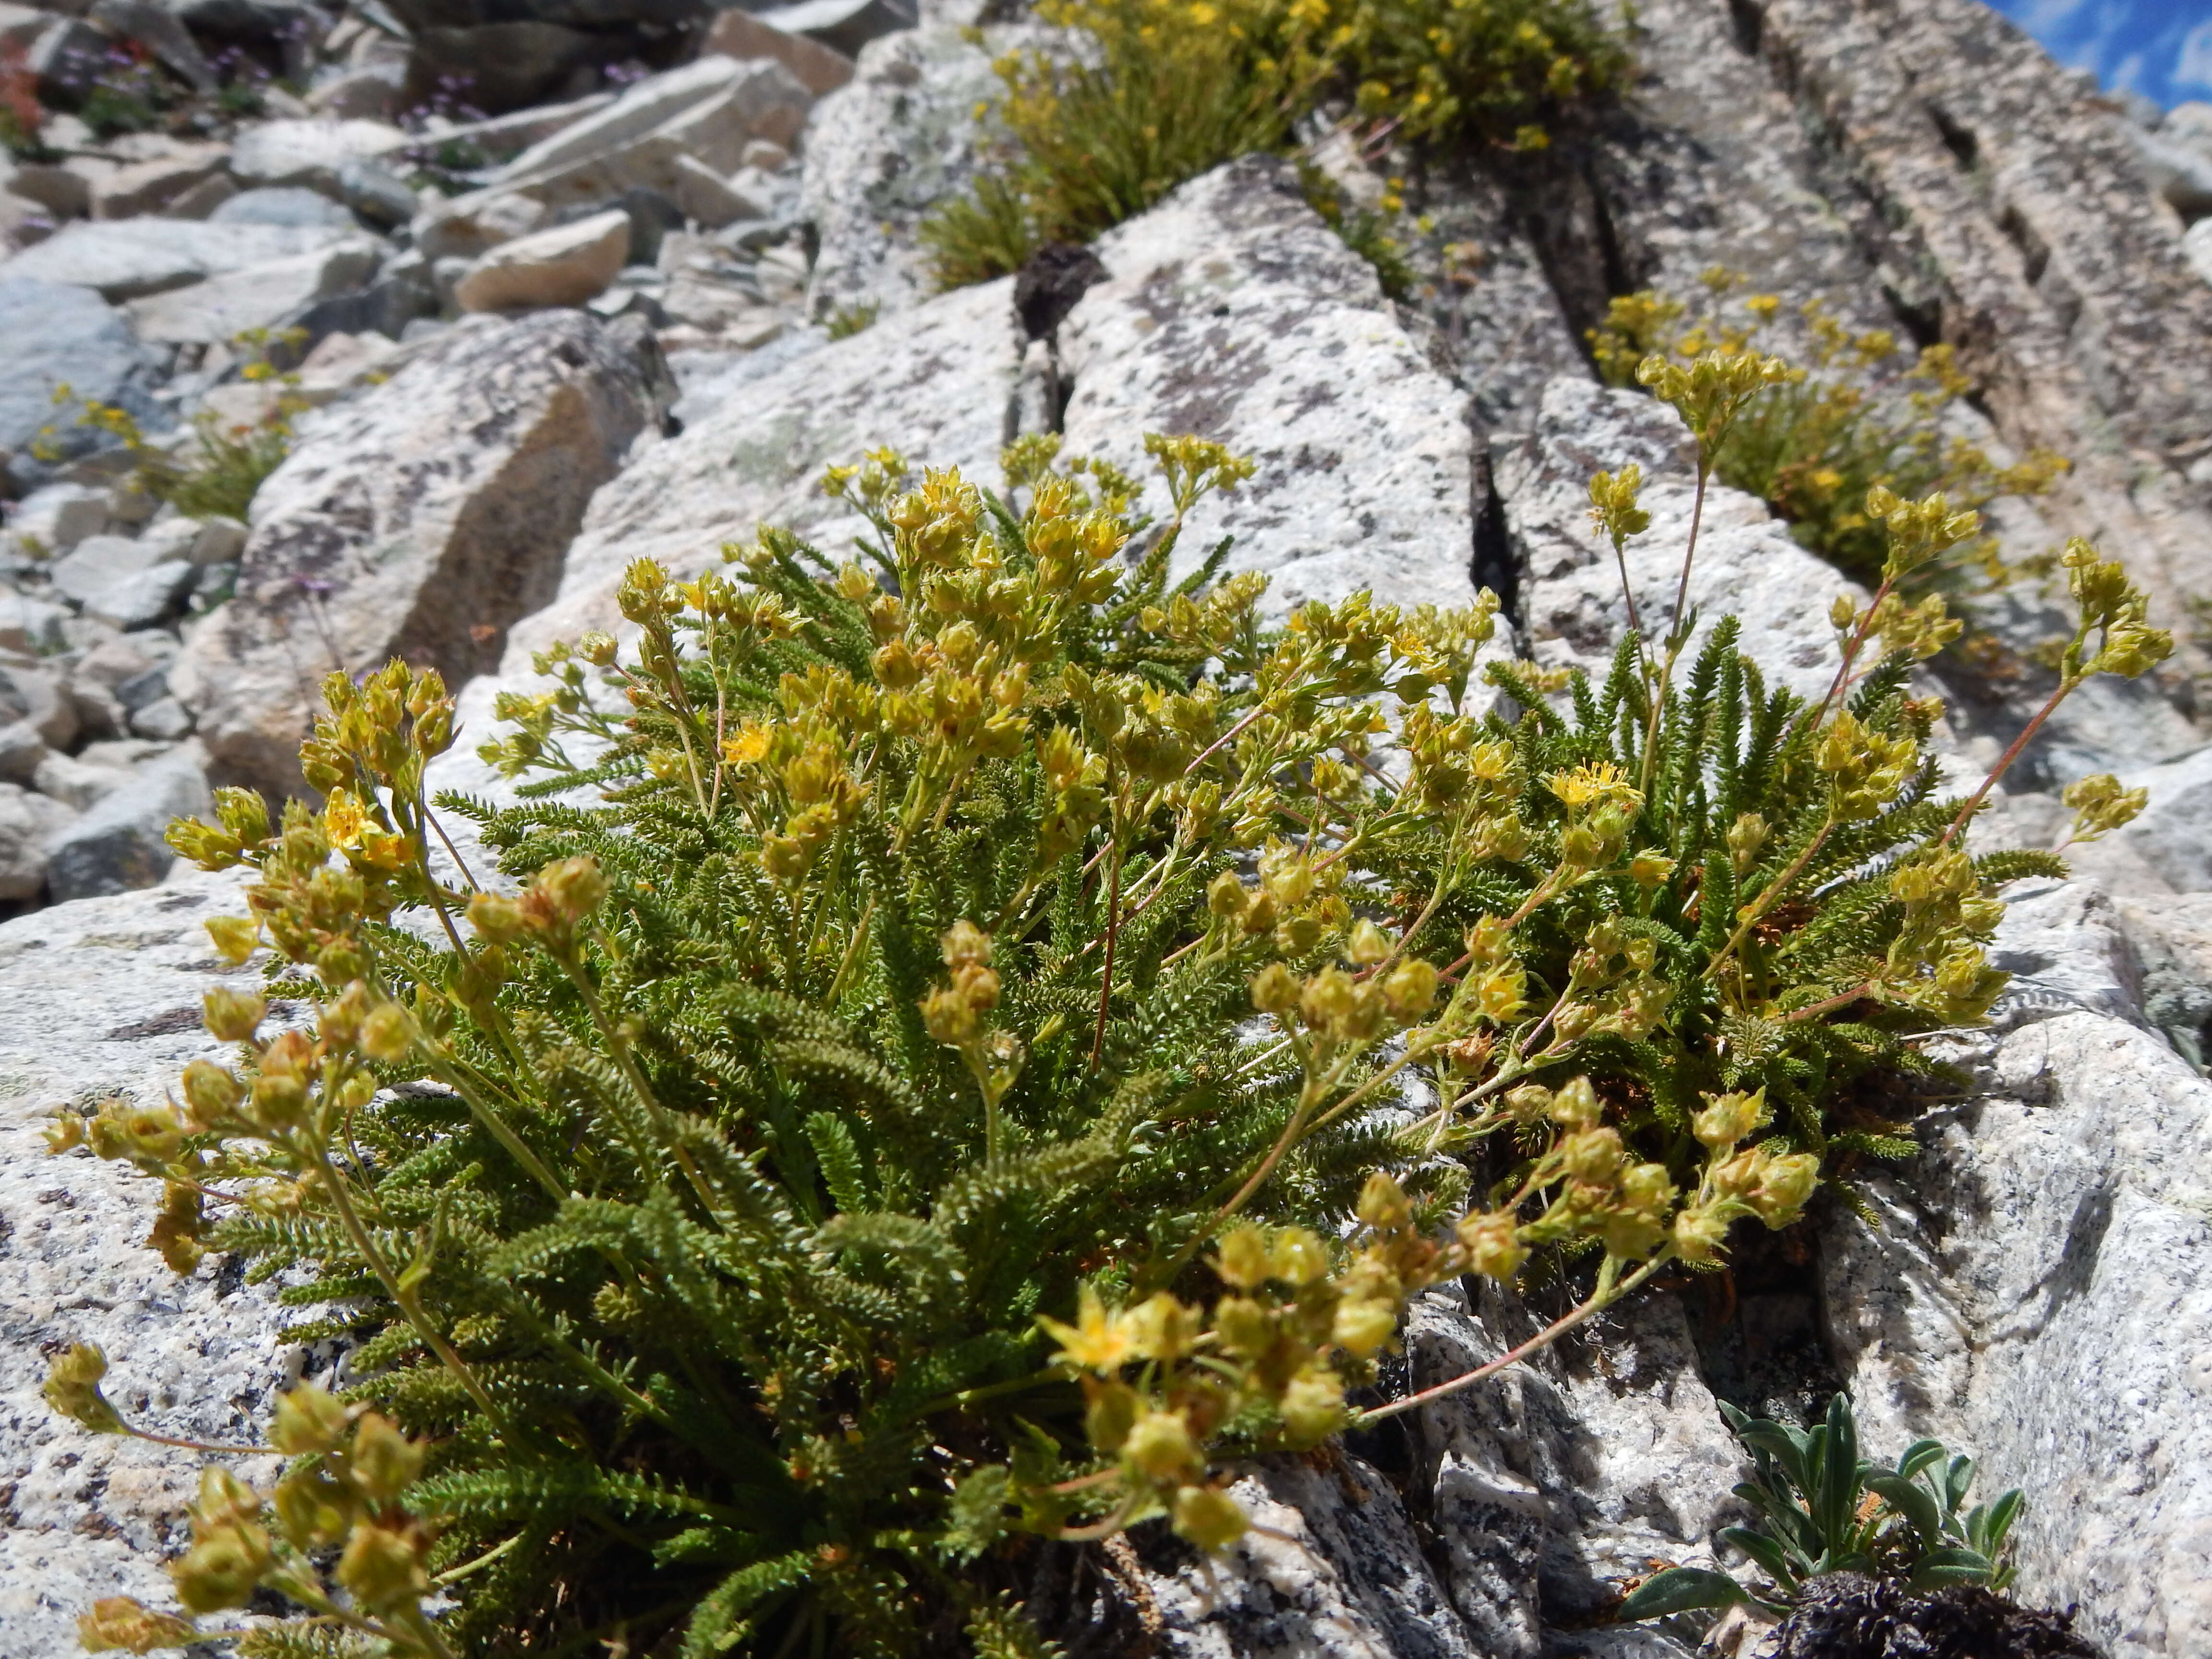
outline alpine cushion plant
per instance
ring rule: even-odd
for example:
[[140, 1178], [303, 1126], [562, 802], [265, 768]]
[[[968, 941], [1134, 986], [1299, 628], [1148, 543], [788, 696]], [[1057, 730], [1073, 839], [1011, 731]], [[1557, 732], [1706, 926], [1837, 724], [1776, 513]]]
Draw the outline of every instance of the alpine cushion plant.
[[[1360, 594], [1267, 622], [1261, 576], [1225, 571], [1225, 543], [1173, 578], [1185, 515], [1249, 470], [1212, 443], [1151, 437], [1168, 512], [1146, 520], [1133, 480], [1029, 438], [1007, 450], [1002, 496], [883, 452], [825, 480], [874, 525], [859, 558], [840, 563], [774, 529], [692, 580], [640, 562], [619, 592], [635, 643], [592, 635], [542, 659], [551, 690], [501, 699], [508, 732], [483, 750], [517, 781], [519, 805], [426, 795], [425, 769], [454, 738], [444, 687], [397, 664], [357, 685], [338, 678], [302, 762], [321, 809], [233, 792], [173, 840], [204, 866], [250, 867], [249, 915], [210, 925], [220, 946], [313, 1012], [280, 1028], [263, 997], [212, 994], [208, 1024], [236, 1055], [188, 1067], [177, 1100], [64, 1117], [54, 1132], [164, 1181], [153, 1242], [180, 1271], [225, 1249], [324, 1316], [295, 1334], [353, 1344], [344, 1396], [295, 1389], [270, 1438], [295, 1461], [269, 1498], [218, 1480], [174, 1574], [186, 1613], [208, 1614], [273, 1587], [318, 1621], [241, 1638], [243, 1653], [538, 1651], [611, 1639], [674, 1654], [1018, 1652], [1036, 1632], [1006, 1599], [1048, 1551], [1160, 1520], [1202, 1548], [1226, 1547], [1249, 1524], [1231, 1489], [1238, 1463], [1467, 1386], [1607, 1307], [1669, 1262], [1716, 1263], [1738, 1218], [1789, 1224], [1834, 1149], [1898, 1146], [1829, 1114], [1850, 1079], [1914, 1064], [1913, 1034], [1977, 1018], [2004, 981], [1981, 955], [2002, 879], [2059, 867], [2048, 854], [1966, 854], [1923, 746], [1936, 709], [1905, 684], [1934, 622], [1871, 607], [1848, 620], [1834, 688], [1816, 705], [1768, 690], [1723, 621], [1692, 657], [1692, 619], [1554, 699], [1528, 670], [1493, 670], [1496, 709], [1474, 674], [1497, 604], [1405, 610]], [[1413, 1398], [1352, 1411], [1413, 1291], [1469, 1271], [1508, 1279], [1540, 1244], [1570, 1259], [1577, 1304], [1528, 1347]], [[1662, 381], [1708, 450], [1771, 368], [1738, 355]], [[2156, 654], [2157, 641], [2095, 563], [2079, 666], [2097, 672]], [[137, 1433], [99, 1395], [104, 1358], [79, 1349], [58, 1364], [48, 1398], [88, 1429]], [[142, 1650], [187, 1640], [188, 1620], [117, 1601], [88, 1616], [88, 1640]], [[1940, 500], [1888, 512], [1901, 567], [1960, 528]], [[1632, 474], [1593, 486], [1605, 532], [1640, 532]], [[453, 857], [441, 816], [473, 819], [505, 882]]]

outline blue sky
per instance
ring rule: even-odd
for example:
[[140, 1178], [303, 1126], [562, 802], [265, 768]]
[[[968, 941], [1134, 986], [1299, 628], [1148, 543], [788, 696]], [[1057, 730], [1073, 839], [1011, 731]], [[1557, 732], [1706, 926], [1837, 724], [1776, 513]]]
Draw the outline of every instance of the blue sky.
[[2041, 42], [2064, 64], [2092, 70], [2108, 90], [2136, 90], [2167, 106], [2189, 100], [2212, 100], [2212, 0], [1989, 0], [1993, 6]]

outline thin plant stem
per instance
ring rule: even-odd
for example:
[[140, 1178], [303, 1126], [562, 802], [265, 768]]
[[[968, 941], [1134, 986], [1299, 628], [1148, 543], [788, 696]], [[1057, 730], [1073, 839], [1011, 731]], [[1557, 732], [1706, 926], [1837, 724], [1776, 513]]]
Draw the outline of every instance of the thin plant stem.
[[1948, 843], [1956, 836], [2068, 695], [2081, 683], [2081, 678], [2063, 679], [2049, 698], [2001, 757], [1973, 793], [1967, 799], [1935, 843], [1939, 848]]
[[1660, 1252], [1630, 1275], [1601, 1291], [1521, 1345], [1482, 1366], [1423, 1391], [1359, 1413], [1348, 1426], [1355, 1430], [1409, 1412], [1462, 1391], [1544, 1349], [1640, 1285], [1672, 1257], [1671, 1248]]
[[385, 1259], [350, 1200], [347, 1180], [335, 1166], [321, 1142], [310, 1139], [308, 1149], [323, 1177], [341, 1224], [361, 1255], [411, 1325], [456, 1378], [490, 1422], [505, 1428], [507, 1416], [466, 1364], [426, 1316], [412, 1290], [403, 1285]]
[[1118, 929], [1121, 860], [1117, 840], [1114, 844], [1114, 855], [1109, 866], [1109, 891], [1101, 988], [1093, 1046], [1090, 1058], [1091, 1068], [1095, 1071], [1100, 1064], [1109, 1005]]
[[1767, 884], [1721, 951], [1710, 962], [1705, 970], [1706, 975], [1717, 977], [1723, 965], [1734, 955], [1754, 927], [1819, 851], [1837, 824], [1832, 815], [1804, 850], [1778, 878]]

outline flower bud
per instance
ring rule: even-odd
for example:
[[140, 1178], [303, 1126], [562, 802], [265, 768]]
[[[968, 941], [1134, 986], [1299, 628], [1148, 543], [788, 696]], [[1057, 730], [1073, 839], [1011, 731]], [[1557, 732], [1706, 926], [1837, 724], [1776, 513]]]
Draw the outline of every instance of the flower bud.
[[1604, 840], [1598, 831], [1586, 825], [1576, 825], [1566, 830], [1560, 837], [1560, 864], [1568, 869], [1584, 870], [1593, 868], [1603, 860], [1605, 849]]
[[1502, 1108], [1514, 1121], [1524, 1127], [1530, 1127], [1546, 1120], [1550, 1115], [1553, 1102], [1553, 1092], [1544, 1085], [1531, 1083], [1519, 1085], [1506, 1093]]
[[169, 1569], [179, 1601], [191, 1613], [202, 1613], [246, 1605], [273, 1560], [273, 1549], [267, 1532], [257, 1523], [240, 1522], [211, 1529]]
[[1158, 1291], [1126, 1313], [1123, 1322], [1131, 1339], [1133, 1358], [1172, 1364], [1188, 1352], [1198, 1334], [1197, 1315], [1171, 1295]]
[[1394, 946], [1389, 936], [1370, 919], [1361, 918], [1354, 926], [1346, 942], [1345, 952], [1347, 960], [1359, 966], [1372, 966], [1388, 959]]
[[1319, 1281], [1329, 1273], [1331, 1263], [1328, 1248], [1316, 1234], [1302, 1227], [1286, 1227], [1276, 1231], [1270, 1246], [1270, 1276], [1302, 1287]]
[[1715, 1261], [1723, 1248], [1729, 1225], [1727, 1219], [1712, 1210], [1686, 1209], [1676, 1214], [1671, 1231], [1675, 1254], [1686, 1261], [1702, 1263]]
[[306, 1086], [294, 1076], [274, 1074], [258, 1077], [252, 1084], [251, 1115], [256, 1127], [270, 1132], [281, 1132], [296, 1127], [305, 1121], [309, 1104]]
[[947, 967], [957, 969], [964, 967], [985, 967], [992, 961], [993, 949], [991, 938], [971, 921], [963, 919], [957, 922], [940, 937], [940, 951], [942, 958]]
[[1602, 1185], [1613, 1180], [1626, 1153], [1619, 1132], [1607, 1126], [1581, 1131], [1564, 1138], [1559, 1148], [1563, 1165], [1572, 1179], [1596, 1185]]
[[1754, 1132], [1766, 1115], [1763, 1088], [1748, 1095], [1741, 1092], [1705, 1097], [1708, 1103], [1693, 1115], [1692, 1126], [1695, 1137], [1705, 1146], [1717, 1152], [1733, 1146]]
[[1297, 1445], [1316, 1445], [1343, 1426], [1345, 1417], [1341, 1385], [1335, 1376], [1316, 1368], [1307, 1368], [1294, 1377], [1285, 1389], [1278, 1407], [1287, 1438]]
[[1818, 1157], [1810, 1153], [1795, 1153], [1769, 1158], [1758, 1183], [1745, 1198], [1770, 1229], [1780, 1229], [1796, 1220], [1817, 1185], [1820, 1166]]
[[100, 1386], [107, 1369], [104, 1353], [98, 1346], [79, 1342], [52, 1359], [43, 1390], [44, 1398], [55, 1412], [94, 1433], [112, 1434], [126, 1432], [123, 1421], [104, 1396]]
[[1397, 1181], [1386, 1172], [1378, 1170], [1369, 1175], [1358, 1203], [1358, 1215], [1363, 1223], [1378, 1231], [1396, 1231], [1409, 1225], [1413, 1218], [1412, 1205]]
[[606, 879], [595, 858], [580, 857], [556, 860], [540, 872], [533, 886], [550, 901], [555, 915], [571, 927], [594, 911], [605, 897], [609, 887]]
[[1662, 1217], [1678, 1191], [1665, 1165], [1654, 1162], [1638, 1164], [1622, 1174], [1619, 1182], [1620, 1201], [1623, 1208], [1644, 1216], [1654, 1218]]
[[934, 988], [921, 1000], [920, 1006], [924, 1024], [933, 1042], [957, 1048], [974, 1041], [981, 1028], [977, 1011], [969, 998], [957, 988], [949, 986]]
[[251, 1486], [226, 1468], [210, 1466], [202, 1468], [196, 1499], [187, 1506], [197, 1531], [215, 1529], [236, 1523], [257, 1522], [261, 1513], [261, 1501]]
[[242, 964], [251, 957], [259, 942], [259, 925], [249, 918], [224, 916], [210, 919], [203, 924], [219, 953], [225, 961], [234, 965]]
[[374, 1613], [401, 1607], [428, 1593], [429, 1586], [418, 1540], [410, 1534], [370, 1522], [355, 1525], [337, 1567], [338, 1581], [357, 1601]]
[[1188, 1485], [1179, 1489], [1175, 1500], [1171, 1524], [1176, 1534], [1202, 1551], [1216, 1552], [1225, 1548], [1246, 1533], [1250, 1522], [1239, 1504], [1226, 1493], [1212, 1487]]
[[1091, 1444], [1097, 1450], [1109, 1455], [1119, 1452], [1123, 1448], [1136, 1419], [1140, 1401], [1133, 1389], [1118, 1381], [1086, 1378], [1084, 1384], [1086, 1396], [1085, 1430]]
[[1121, 1449], [1124, 1461], [1143, 1474], [1161, 1482], [1188, 1480], [1202, 1472], [1204, 1465], [1199, 1448], [1180, 1413], [1146, 1407], [1139, 1413]]
[[373, 1059], [387, 1064], [401, 1060], [410, 1052], [415, 1040], [414, 1024], [406, 1009], [398, 1002], [386, 1002], [374, 1009], [363, 1021], [360, 1036], [361, 1048]]
[[356, 977], [347, 983], [341, 995], [320, 1007], [318, 1028], [325, 1042], [337, 1048], [350, 1047], [356, 1041], [368, 1011], [368, 992], [365, 983]]
[[279, 1451], [295, 1456], [328, 1452], [337, 1448], [342, 1439], [349, 1417], [346, 1407], [320, 1385], [305, 1381], [279, 1397], [270, 1430], [270, 1440]]
[[1594, 1127], [1602, 1118], [1602, 1109], [1587, 1077], [1580, 1076], [1571, 1080], [1553, 1093], [1548, 1108], [1549, 1115], [1553, 1121], [1570, 1130]]
[[1392, 1018], [1401, 1024], [1409, 1024], [1426, 1015], [1433, 1006], [1438, 981], [1437, 973], [1432, 963], [1413, 957], [1401, 963], [1382, 979], [1381, 991]]
[[1264, 1284], [1273, 1273], [1273, 1261], [1269, 1241], [1264, 1230], [1249, 1223], [1238, 1225], [1221, 1239], [1216, 1272], [1225, 1283], [1240, 1289], [1255, 1289]]
[[244, 1042], [251, 1039], [266, 1012], [266, 1000], [258, 994], [219, 989], [208, 992], [204, 998], [204, 1023], [209, 1031], [222, 1042]]
[[1206, 890], [1209, 914], [1217, 919], [1224, 920], [1242, 915], [1247, 903], [1246, 890], [1235, 872], [1224, 871], [1210, 883]]
[[355, 1483], [369, 1503], [381, 1504], [391, 1503], [419, 1476], [425, 1453], [423, 1447], [408, 1439], [392, 1422], [375, 1412], [364, 1413], [356, 1425], [348, 1464]]
[[118, 1596], [99, 1599], [91, 1612], [78, 1617], [79, 1645], [87, 1652], [122, 1651], [142, 1655], [158, 1650], [187, 1647], [197, 1639], [194, 1626], [186, 1620], [146, 1607], [133, 1598]]
[[522, 934], [527, 925], [522, 904], [510, 896], [481, 890], [471, 897], [466, 911], [467, 919], [477, 933], [494, 943], [507, 943]]
[[1303, 988], [1298, 1004], [1301, 1016], [1309, 1027], [1334, 1035], [1340, 1034], [1354, 1016], [1358, 990], [1351, 978], [1342, 969], [1332, 966], [1315, 975]]
[[1725, 1161], [1712, 1164], [1707, 1177], [1715, 1192], [1724, 1197], [1742, 1197], [1755, 1186], [1763, 1175], [1769, 1157], [1762, 1149], [1753, 1146], [1742, 1151]]
[[1280, 961], [1268, 963], [1251, 981], [1251, 995], [1254, 1007], [1261, 1012], [1278, 1016], [1285, 1016], [1299, 1004], [1300, 985], [1296, 975]]
[[1638, 1211], [1617, 1210], [1606, 1215], [1601, 1233], [1606, 1254], [1625, 1261], [1638, 1261], [1648, 1255], [1668, 1233], [1666, 1225], [1658, 1218]]
[[1387, 1301], [1347, 1297], [1339, 1303], [1333, 1317], [1332, 1340], [1356, 1358], [1367, 1358], [1381, 1349], [1395, 1333], [1398, 1310]]
[[1468, 1250], [1472, 1270], [1503, 1282], [1510, 1281], [1528, 1255], [1528, 1248], [1517, 1240], [1517, 1223], [1509, 1212], [1470, 1214], [1459, 1223], [1456, 1231], [1460, 1242]]
[[320, 1460], [291, 1471], [277, 1484], [270, 1503], [282, 1533], [296, 1548], [309, 1551], [328, 1548], [343, 1542], [361, 1504], [356, 1493], [337, 1478], [325, 1462]]
[[1739, 816], [1726, 834], [1725, 838], [1736, 873], [1741, 874], [1751, 867], [1770, 836], [1770, 829], [1761, 815], [1747, 812]]

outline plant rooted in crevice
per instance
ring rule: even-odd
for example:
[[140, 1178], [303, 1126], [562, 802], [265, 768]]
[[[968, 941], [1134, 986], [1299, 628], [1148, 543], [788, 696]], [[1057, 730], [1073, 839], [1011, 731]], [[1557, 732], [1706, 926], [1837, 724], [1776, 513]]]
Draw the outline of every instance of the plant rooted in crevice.
[[2009, 1489], [1988, 1504], [1964, 1508], [1977, 1470], [1974, 1461], [1930, 1438], [1917, 1440], [1888, 1470], [1860, 1456], [1855, 1414], [1847, 1395], [1833, 1395], [1823, 1422], [1807, 1429], [1750, 1417], [1723, 1401], [1719, 1407], [1732, 1432], [1753, 1455], [1753, 1477], [1734, 1489], [1762, 1517], [1754, 1528], [1723, 1528], [1720, 1540], [1741, 1552], [1765, 1573], [1771, 1589], [1756, 1595], [1725, 1572], [1673, 1566], [1651, 1576], [1621, 1605], [1617, 1616], [1627, 1622], [1744, 1605], [1784, 1613], [1803, 1597], [1808, 1583], [1830, 1573], [1860, 1573], [1894, 1580], [1917, 1590], [1963, 1583], [2003, 1590], [2014, 1578], [2007, 1543], [2024, 1500], [2019, 1489]]
[[[1086, 242], [1152, 205], [1177, 185], [1246, 154], [1284, 150], [1299, 121], [1326, 106], [1344, 113], [1370, 142], [1452, 150], [1534, 150], [1548, 143], [1547, 125], [1618, 89], [1629, 70], [1628, 52], [1584, 0], [1492, 0], [1477, 6], [1438, 0], [1042, 0], [1036, 15], [1071, 33], [1065, 50], [1010, 52], [994, 65], [1007, 89], [994, 110], [1007, 135], [1002, 155], [969, 194], [939, 207], [921, 231], [938, 282], [948, 289], [1015, 271], [1044, 242]], [[1346, 214], [1308, 181], [1315, 206], [1397, 294], [1407, 285], [1404, 264], [1379, 218], [1363, 210]]]
[[[1181, 548], [1188, 514], [1251, 470], [1213, 443], [1150, 436], [1164, 520], [1139, 516], [1136, 481], [1033, 437], [1008, 447], [1003, 495], [880, 451], [824, 481], [873, 531], [842, 562], [773, 529], [691, 580], [640, 561], [618, 592], [636, 643], [596, 633], [543, 657], [549, 690], [500, 697], [507, 732], [480, 751], [517, 782], [520, 805], [426, 797], [425, 769], [454, 738], [444, 686], [402, 665], [325, 686], [330, 711], [301, 754], [321, 809], [224, 791], [217, 823], [179, 824], [174, 844], [204, 866], [251, 868], [247, 915], [209, 924], [234, 963], [269, 952], [272, 997], [211, 993], [207, 1023], [234, 1054], [188, 1066], [177, 1099], [65, 1115], [53, 1132], [164, 1182], [152, 1243], [179, 1272], [228, 1249], [323, 1316], [293, 1336], [354, 1342], [349, 1395], [296, 1406], [319, 1423], [271, 1498], [224, 1486], [177, 1581], [196, 1615], [272, 1587], [378, 1651], [416, 1656], [620, 1641], [678, 1655], [1024, 1653], [1042, 1640], [1009, 1602], [1028, 1553], [1158, 1522], [1215, 1551], [1250, 1526], [1232, 1487], [1240, 1462], [1419, 1408], [1580, 1327], [1669, 1263], [1717, 1264], [1738, 1220], [1793, 1221], [1837, 1149], [1894, 1154], [1911, 1144], [1830, 1116], [1849, 1082], [1915, 1065], [1914, 1035], [1978, 1018], [2005, 982], [1984, 954], [2002, 880], [2061, 868], [2048, 854], [1967, 854], [1924, 746], [1936, 708], [1906, 694], [1932, 620], [1839, 617], [1841, 662], [1820, 702], [1767, 689], [1729, 623], [1626, 639], [1604, 683], [1474, 665], [1497, 606], [1397, 608], [1361, 594], [1267, 618], [1264, 578]], [[1527, 1344], [1422, 1394], [1353, 1410], [1414, 1291], [1470, 1271], [1507, 1280], [1544, 1245], [1574, 1262], [1581, 1301]], [[1746, 353], [1651, 368], [1711, 457], [1778, 365]], [[2086, 556], [2078, 671], [2134, 672], [2161, 653], [2118, 569]], [[1881, 502], [1898, 575], [1973, 528], [1940, 500]], [[128, 1433], [82, 1353], [58, 1364], [50, 1400], [92, 1430]], [[88, 1638], [144, 1650], [186, 1639], [177, 1616], [103, 1603]], [[1596, 520], [1618, 546], [1644, 530], [1633, 471], [1593, 481]], [[405, 1478], [349, 1487], [367, 1433]], [[474, 820], [499, 880], [448, 841], [445, 817]]]
[[[1974, 391], [1948, 345], [1928, 346], [1908, 363], [1895, 337], [1885, 330], [1853, 334], [1817, 300], [1802, 308], [1813, 358], [1764, 393], [1733, 424], [1715, 460], [1721, 481], [1759, 497], [1790, 524], [1795, 538], [1856, 580], [1878, 581], [1889, 549], [1882, 517], [1864, 505], [1875, 488], [1909, 499], [1940, 491], [1960, 511], [1978, 511], [2000, 497], [2046, 494], [2071, 465], [2063, 456], [2040, 449], [2010, 465], [1999, 465], [1979, 445], [1957, 434], [1947, 414]], [[1774, 324], [1782, 302], [1773, 295], [1749, 295], [1736, 316], [1724, 307], [1746, 283], [1741, 275], [1717, 266], [1704, 274], [1705, 295], [1695, 315], [1682, 300], [1645, 290], [1612, 300], [1605, 324], [1589, 334], [1595, 363], [1610, 384], [1633, 385], [1640, 365], [1653, 354], [1685, 365], [1710, 350], [1741, 351], [1755, 346]], [[1948, 550], [1945, 560], [1916, 569], [1905, 591], [1916, 597], [1932, 589], [2000, 586], [2013, 576], [1995, 535], [1978, 534]]]

